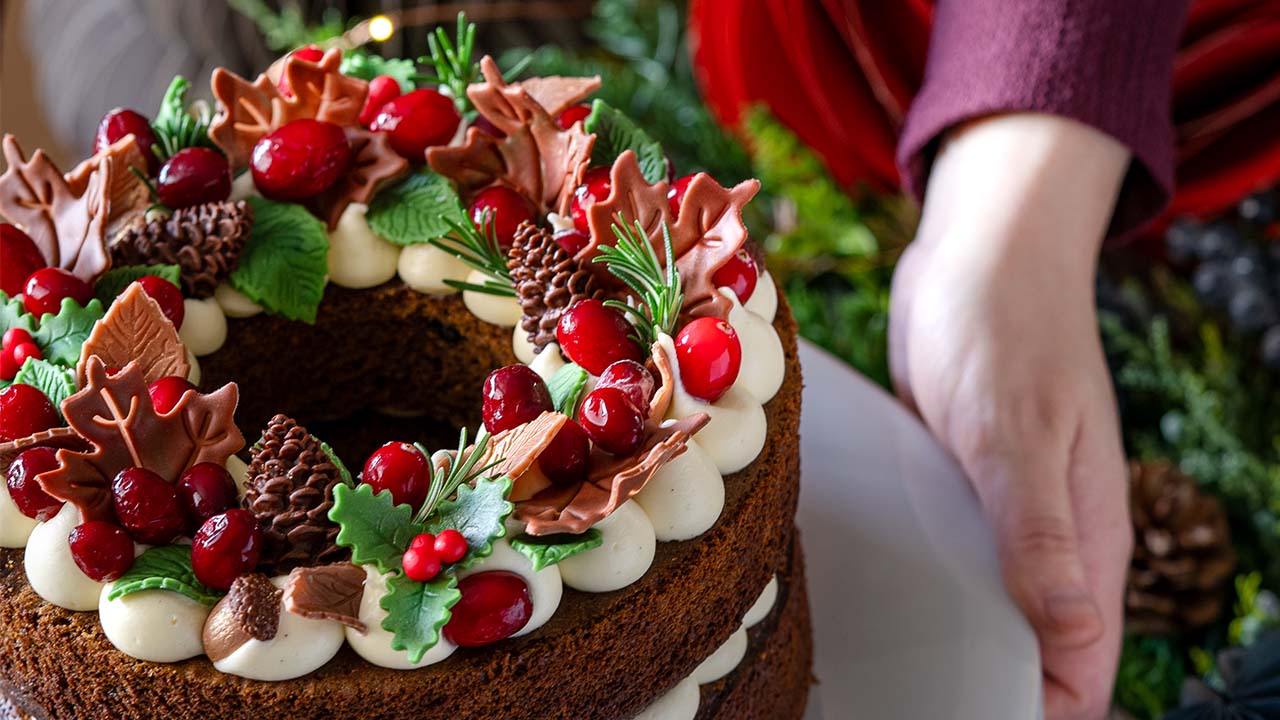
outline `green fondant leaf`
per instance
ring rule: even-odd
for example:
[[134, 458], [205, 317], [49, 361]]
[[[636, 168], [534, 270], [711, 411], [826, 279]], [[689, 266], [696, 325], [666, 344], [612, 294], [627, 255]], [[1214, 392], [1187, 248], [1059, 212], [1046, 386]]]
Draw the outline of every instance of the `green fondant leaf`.
[[190, 546], [168, 545], [149, 549], [136, 559], [132, 568], [112, 584], [108, 593], [108, 599], [112, 600], [146, 590], [165, 590], [179, 593], [197, 602], [210, 607], [216, 604], [222, 595], [216, 591], [205, 586], [197, 580], [192, 566]]
[[508, 499], [513, 483], [508, 477], [495, 478], [481, 478], [472, 486], [465, 484], [460, 485], [454, 498], [441, 502], [426, 524], [427, 531], [437, 535], [444, 530], [452, 528], [461, 533], [467, 542], [467, 553], [453, 568], [465, 569], [481, 558], [489, 556], [492, 552], [493, 542], [506, 535], [505, 522], [515, 507]]
[[661, 144], [650, 136], [622, 112], [597, 99], [593, 104], [591, 113], [584, 122], [584, 130], [597, 136], [592, 153], [592, 165], [612, 166], [617, 157], [627, 150], [635, 151], [644, 179], [651, 184], [666, 178], [668, 173], [667, 160]]
[[366, 218], [371, 229], [379, 236], [392, 243], [403, 246], [425, 243], [448, 234], [453, 226], [471, 222], [455, 190], [447, 179], [426, 169], [421, 169], [397, 184], [379, 192], [370, 203]]
[[38, 389], [46, 395], [61, 415], [60, 403], [76, 391], [73, 372], [68, 368], [56, 365], [44, 360], [29, 358], [15, 376], [12, 382], [26, 384]]
[[561, 534], [538, 536], [523, 534], [513, 538], [510, 542], [511, 547], [524, 555], [530, 560], [535, 571], [554, 565], [570, 557], [601, 546], [602, 542], [602, 533], [594, 527], [579, 535]]
[[21, 300], [16, 298], [11, 298], [0, 291], [0, 334], [14, 327], [20, 328], [33, 334], [35, 327], [35, 318], [26, 311]]
[[442, 574], [427, 583], [416, 582], [402, 575], [394, 575], [387, 580], [388, 594], [383, 597], [380, 604], [389, 614], [382, 622], [383, 629], [393, 634], [392, 646], [394, 650], [406, 651], [411, 663], [418, 663], [429, 649], [438, 644], [441, 629], [446, 625], [451, 617], [451, 608], [462, 598], [453, 574]]
[[369, 81], [380, 75], [387, 75], [395, 79], [400, 86], [402, 93], [408, 93], [416, 88], [415, 78], [418, 74], [417, 64], [410, 58], [385, 58], [360, 48], [344, 53], [340, 67], [340, 72], [346, 75]]
[[329, 519], [341, 526], [336, 540], [337, 544], [352, 550], [352, 562], [356, 564], [375, 564], [381, 572], [402, 571], [402, 558], [410, 543], [418, 535], [427, 531], [422, 525], [412, 522], [412, 509], [407, 505], [395, 505], [389, 490], [385, 490], [375, 495], [371, 486], [362, 484], [355, 487], [340, 484], [333, 490], [334, 504], [329, 513]]
[[[563, 366], [555, 373], [547, 384], [552, 398], [555, 410], [571, 417], [576, 417], [576, 408], [584, 390], [589, 376], [586, 370], [575, 363], [570, 363]], [[551, 351], [544, 348], [543, 352]]]
[[251, 196], [248, 200], [253, 209], [254, 223], [237, 268], [229, 277], [232, 286], [270, 311], [290, 319], [314, 323], [327, 280], [329, 245], [324, 225], [301, 205], [275, 202]]
[[322, 449], [338, 470], [345, 484], [349, 486], [354, 485], [352, 474], [347, 467], [332, 448], [325, 441], [317, 439]]
[[136, 265], [113, 268], [97, 280], [94, 287], [95, 295], [105, 306], [109, 306], [113, 300], [133, 282], [138, 279], [145, 276], [157, 276], [177, 286], [180, 281], [180, 268], [176, 265]]
[[40, 319], [38, 328], [33, 334], [36, 344], [42, 349], [45, 360], [73, 368], [78, 362], [82, 346], [95, 324], [104, 314], [103, 304], [97, 299], [90, 300], [87, 306], [80, 306], [74, 299], [64, 298], [58, 314], [44, 314]]

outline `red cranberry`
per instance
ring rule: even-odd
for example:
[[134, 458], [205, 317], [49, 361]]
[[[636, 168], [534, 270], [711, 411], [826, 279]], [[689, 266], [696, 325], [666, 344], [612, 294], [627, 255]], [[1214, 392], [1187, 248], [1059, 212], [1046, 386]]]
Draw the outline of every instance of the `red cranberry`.
[[623, 456], [630, 455], [640, 446], [644, 436], [644, 414], [634, 405], [626, 392], [616, 387], [598, 387], [586, 396], [579, 411], [579, 421], [586, 433], [596, 445], [613, 454]]
[[631, 325], [621, 313], [597, 299], [585, 299], [577, 302], [561, 315], [557, 325], [556, 336], [559, 344], [569, 358], [592, 374], [598, 375], [614, 362], [625, 359], [642, 360], [641, 348], [631, 336], [634, 331]]
[[255, 185], [263, 195], [274, 200], [298, 202], [310, 199], [331, 187], [348, 168], [352, 158], [351, 147], [342, 128], [332, 123], [308, 119], [299, 119], [288, 123], [260, 139], [254, 147], [251, 162], [251, 168]]
[[112, 494], [116, 516], [134, 539], [142, 543], [153, 545], [169, 544], [181, 534], [185, 527], [185, 518], [175, 490], [175, 486], [154, 472], [139, 466], [122, 470], [112, 481]]
[[389, 442], [374, 452], [365, 463], [361, 478], [363, 482], [371, 486], [376, 494], [389, 489], [394, 503], [409, 505], [415, 512], [421, 507], [427, 495], [433, 470], [429, 458], [420, 450], [411, 444], [403, 442]]
[[203, 147], [189, 147], [178, 151], [161, 166], [155, 185], [158, 200], [169, 208], [177, 209], [226, 200], [230, 196], [231, 176], [228, 160], [216, 150]]
[[589, 244], [590, 239], [588, 235], [579, 231], [575, 228], [555, 232], [552, 237], [557, 243], [568, 255], [572, 256], [576, 255]]
[[[313, 63], [318, 63], [323, 59], [324, 51], [316, 45], [310, 44], [290, 52], [287, 56], [289, 58], [295, 58]], [[285, 73], [282, 72], [277, 83], [277, 87], [281, 95], [287, 98], [294, 97]]]
[[527, 365], [515, 364], [491, 372], [483, 383], [482, 394], [483, 398], [482, 419], [488, 431], [495, 434], [534, 420], [544, 412], [554, 410], [554, 404], [545, 381]]
[[68, 271], [57, 267], [46, 267], [35, 271], [26, 281], [24, 291], [24, 308], [30, 313], [38, 317], [46, 313], [57, 314], [65, 298], [71, 298], [83, 307], [94, 297], [93, 290], [88, 284]]
[[486, 216], [500, 247], [508, 251], [512, 245], [517, 228], [522, 222], [533, 222], [535, 218], [534, 209], [522, 195], [504, 186], [493, 186], [480, 191], [472, 201], [470, 207], [470, 214], [477, 229], [487, 236], [488, 232], [485, 226]]
[[221, 465], [210, 462], [205, 462], [194, 465], [183, 472], [176, 486], [177, 497], [187, 517], [197, 528], [209, 519], [237, 505], [237, 492], [234, 481], [228, 471]]
[[9, 223], [0, 223], [0, 291], [11, 297], [23, 293], [26, 280], [33, 273], [46, 266], [46, 262], [34, 242], [26, 233]]
[[185, 314], [185, 308], [181, 292], [177, 286], [161, 277], [148, 275], [140, 277], [136, 282], [141, 285], [146, 294], [159, 304], [164, 315], [173, 325], [176, 330], [181, 328]]
[[711, 317], [697, 318], [682, 328], [675, 339], [676, 353], [682, 383], [689, 394], [712, 403], [724, 394], [736, 381], [741, 365], [741, 345], [734, 329], [725, 321]]
[[197, 579], [210, 588], [224, 591], [229, 590], [235, 579], [250, 572], [258, 565], [262, 548], [262, 532], [254, 515], [245, 509], [233, 509], [211, 518], [204, 523], [194, 536], [192, 548], [192, 566]]
[[371, 130], [389, 133], [390, 144], [396, 152], [410, 161], [423, 162], [425, 150], [429, 147], [449, 144], [456, 132], [462, 118], [452, 100], [433, 89], [418, 89], [395, 98], [383, 105], [370, 126]]
[[740, 302], [745, 304], [754, 292], [758, 279], [758, 271], [754, 260], [746, 250], [740, 250], [713, 274], [712, 279], [715, 287], [727, 287], [733, 290]]
[[538, 457], [539, 467], [551, 482], [558, 486], [568, 486], [587, 480], [587, 468], [590, 451], [590, 439], [581, 426], [571, 418], [561, 428], [557, 435]]
[[560, 127], [566, 130], [571, 128], [576, 123], [585, 121], [590, 115], [592, 111], [591, 106], [586, 104], [581, 104], [572, 106], [561, 113], [557, 120]]
[[433, 547], [442, 562], [449, 563], [456, 563], [464, 557], [468, 549], [468, 545], [464, 536], [457, 529], [445, 529], [434, 540]]
[[155, 176], [159, 165], [159, 160], [153, 149], [159, 142], [148, 119], [136, 111], [118, 108], [106, 114], [100, 122], [95, 136], [94, 149], [95, 154], [128, 135], [132, 134], [147, 163], [148, 176]]
[[134, 563], [134, 542], [121, 527], [107, 521], [92, 521], [80, 525], [73, 529], [68, 537], [72, 559], [85, 575], [96, 582], [109, 582], [118, 579], [131, 569]]
[[148, 386], [148, 393], [152, 401], [153, 406], [156, 412], [163, 415], [172, 411], [178, 404], [184, 394], [188, 391], [198, 389], [185, 378], [177, 376], [166, 376], [158, 379]]
[[18, 366], [11, 350], [0, 350], [0, 380], [11, 381], [16, 377], [20, 368]]
[[14, 384], [0, 392], [0, 443], [27, 437], [60, 425], [60, 420], [57, 410], [47, 396], [37, 388], [26, 384]]
[[29, 332], [22, 328], [17, 327], [13, 327], [4, 332], [2, 341], [0, 341], [0, 348], [7, 350], [12, 350], [21, 344], [34, 342]]
[[608, 366], [600, 376], [597, 387], [616, 387], [624, 391], [634, 406], [644, 414], [647, 414], [648, 406], [656, 388], [656, 383], [651, 373], [640, 363], [629, 359], [615, 362]]
[[611, 187], [610, 167], [598, 167], [587, 171], [583, 178], [583, 182], [575, 191], [570, 207], [571, 217], [577, 230], [584, 234], [589, 235], [590, 231], [586, 210], [597, 202], [605, 200], [610, 195]]
[[533, 608], [527, 583], [518, 574], [502, 571], [491, 571], [468, 576], [458, 582], [461, 599], [452, 609], [452, 618], [442, 631], [449, 641], [461, 647], [478, 647], [494, 643], [512, 636], [526, 625], [532, 615]]
[[17, 345], [9, 351], [17, 368], [21, 368], [27, 359], [34, 359], [39, 360], [43, 359], [43, 355], [37, 346], [31, 342], [26, 342]]
[[398, 81], [393, 77], [386, 75], [378, 75], [369, 82], [367, 98], [358, 119], [362, 126], [369, 127], [383, 106], [391, 100], [401, 95], [402, 91]]
[[434, 545], [435, 537], [428, 534], [418, 535], [411, 547], [403, 554], [402, 563], [406, 576], [417, 582], [428, 582], [437, 576], [441, 569], [441, 560], [436, 551]]
[[24, 451], [17, 456], [9, 466], [6, 479], [9, 494], [20, 511], [29, 518], [45, 521], [54, 516], [61, 508], [63, 503], [47, 494], [36, 480], [38, 475], [58, 468], [55, 449], [48, 447], [36, 447]]
[[499, 129], [488, 119], [481, 115], [477, 115], [471, 126], [491, 137], [497, 139], [502, 139], [506, 137], [505, 133]]
[[668, 201], [671, 214], [673, 218], [678, 218], [679, 212], [685, 193], [696, 175], [696, 174], [681, 177], [672, 182], [668, 191]]

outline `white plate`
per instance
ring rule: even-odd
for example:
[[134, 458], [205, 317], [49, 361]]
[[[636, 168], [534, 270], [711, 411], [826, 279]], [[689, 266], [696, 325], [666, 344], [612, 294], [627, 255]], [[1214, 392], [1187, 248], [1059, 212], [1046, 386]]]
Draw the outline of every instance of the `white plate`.
[[1035, 636], [1003, 588], [990, 531], [982, 519], [976, 497], [956, 465], [915, 418], [886, 393], [815, 346], [802, 342], [800, 353], [806, 383], [802, 424], [802, 485], [798, 522], [803, 538], [814, 621], [818, 685], [813, 688], [807, 720], [921, 720], [1028, 720], [1040, 715], [1040, 669]]

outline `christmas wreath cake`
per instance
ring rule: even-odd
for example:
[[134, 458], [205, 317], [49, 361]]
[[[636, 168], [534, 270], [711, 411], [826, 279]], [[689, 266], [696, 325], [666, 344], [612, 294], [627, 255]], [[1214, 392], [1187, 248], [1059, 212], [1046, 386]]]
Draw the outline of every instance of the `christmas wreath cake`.
[[460, 21], [457, 41], [439, 35], [430, 83], [407, 62], [308, 47], [288, 55], [254, 81], [216, 70], [212, 103], [187, 102], [187, 82], [176, 78], [154, 119], [119, 109], [102, 120], [94, 155], [65, 175], [39, 150], [27, 156], [12, 136], [3, 138], [0, 400], [0, 718], [663, 718], [801, 718], [812, 654], [803, 568], [796, 530], [800, 380], [793, 322], [748, 238], [739, 212], [757, 191], [755, 180], [726, 188], [704, 173], [676, 178], [659, 144], [594, 94], [598, 78], [506, 79], [492, 58], [471, 63], [471, 30]]

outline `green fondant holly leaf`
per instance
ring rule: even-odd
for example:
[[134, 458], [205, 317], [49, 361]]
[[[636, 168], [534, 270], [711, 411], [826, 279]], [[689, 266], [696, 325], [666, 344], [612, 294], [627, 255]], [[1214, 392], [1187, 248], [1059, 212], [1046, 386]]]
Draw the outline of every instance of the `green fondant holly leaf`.
[[133, 282], [144, 276], [157, 276], [177, 286], [180, 281], [180, 268], [176, 265], [138, 265], [117, 267], [110, 270], [97, 280], [94, 287], [95, 295], [105, 306], [109, 306], [113, 300]]
[[73, 370], [44, 361], [29, 357], [13, 379], [13, 383], [27, 384], [38, 389], [46, 395], [61, 415], [61, 402], [76, 391]]
[[253, 209], [254, 223], [237, 268], [229, 277], [232, 286], [270, 311], [290, 319], [314, 323], [327, 280], [329, 244], [323, 223], [301, 205], [275, 202], [251, 196], [248, 200]]
[[618, 156], [627, 150], [635, 152], [643, 176], [650, 185], [666, 178], [668, 173], [667, 160], [661, 144], [650, 136], [623, 113], [601, 100], [595, 100], [590, 114], [584, 122], [584, 130], [597, 136], [592, 152], [592, 165], [611, 167]]
[[20, 328], [30, 333], [34, 333], [35, 327], [35, 318], [25, 310], [22, 300], [11, 298], [0, 291], [0, 334], [14, 327]]
[[525, 534], [513, 538], [510, 542], [511, 547], [524, 555], [531, 561], [533, 569], [537, 571], [556, 564], [570, 557], [601, 546], [602, 542], [602, 533], [598, 529], [592, 528], [579, 535], [565, 534], [558, 534], [543, 536], [536, 536]]
[[480, 559], [492, 554], [493, 542], [506, 535], [505, 522], [515, 507], [508, 499], [513, 483], [508, 477], [495, 478], [481, 478], [472, 486], [465, 484], [460, 485], [454, 498], [441, 502], [426, 524], [427, 531], [437, 535], [444, 530], [452, 528], [461, 533], [467, 542], [467, 554], [451, 569], [465, 569]]
[[394, 575], [387, 580], [388, 594], [381, 599], [380, 606], [389, 613], [382, 623], [383, 630], [393, 633], [392, 649], [407, 652], [411, 663], [418, 663], [429, 649], [438, 644], [441, 629], [446, 625], [451, 617], [451, 608], [462, 598], [453, 574], [442, 574], [427, 583], [416, 582], [402, 575]]
[[58, 314], [44, 314], [40, 319], [38, 327], [32, 335], [36, 343], [42, 350], [45, 360], [69, 367], [74, 367], [78, 362], [82, 347], [94, 325], [104, 314], [103, 304], [97, 299], [91, 299], [87, 305], [82, 307], [73, 299], [64, 297]]
[[389, 242], [402, 246], [424, 243], [448, 235], [454, 226], [471, 222], [452, 184], [444, 177], [426, 169], [420, 169], [399, 183], [381, 191], [370, 202], [366, 217], [370, 227], [376, 234]]
[[547, 384], [552, 398], [555, 410], [575, 418], [578, 403], [586, 386], [589, 377], [587, 371], [575, 363], [570, 363], [560, 368], [552, 377]]
[[402, 93], [408, 93], [416, 88], [415, 78], [419, 75], [417, 65], [411, 58], [385, 58], [360, 48], [344, 53], [340, 66], [340, 73], [369, 81], [380, 75], [387, 75], [395, 79], [399, 85]]
[[322, 450], [329, 457], [330, 461], [338, 470], [345, 484], [349, 486], [354, 485], [352, 474], [333, 449], [325, 442], [317, 438]]
[[108, 601], [146, 590], [165, 590], [179, 593], [203, 605], [213, 607], [223, 595], [205, 586], [197, 580], [192, 566], [190, 546], [168, 545], [149, 549], [136, 559], [132, 568], [112, 584], [108, 593]]
[[408, 505], [395, 505], [389, 490], [385, 490], [375, 495], [371, 486], [362, 484], [355, 487], [340, 484], [333, 490], [334, 504], [328, 515], [329, 519], [339, 525], [340, 531], [336, 539], [337, 545], [352, 550], [352, 562], [359, 565], [375, 564], [381, 572], [401, 572], [403, 554], [416, 536], [426, 531], [425, 527], [412, 521], [413, 511]]

